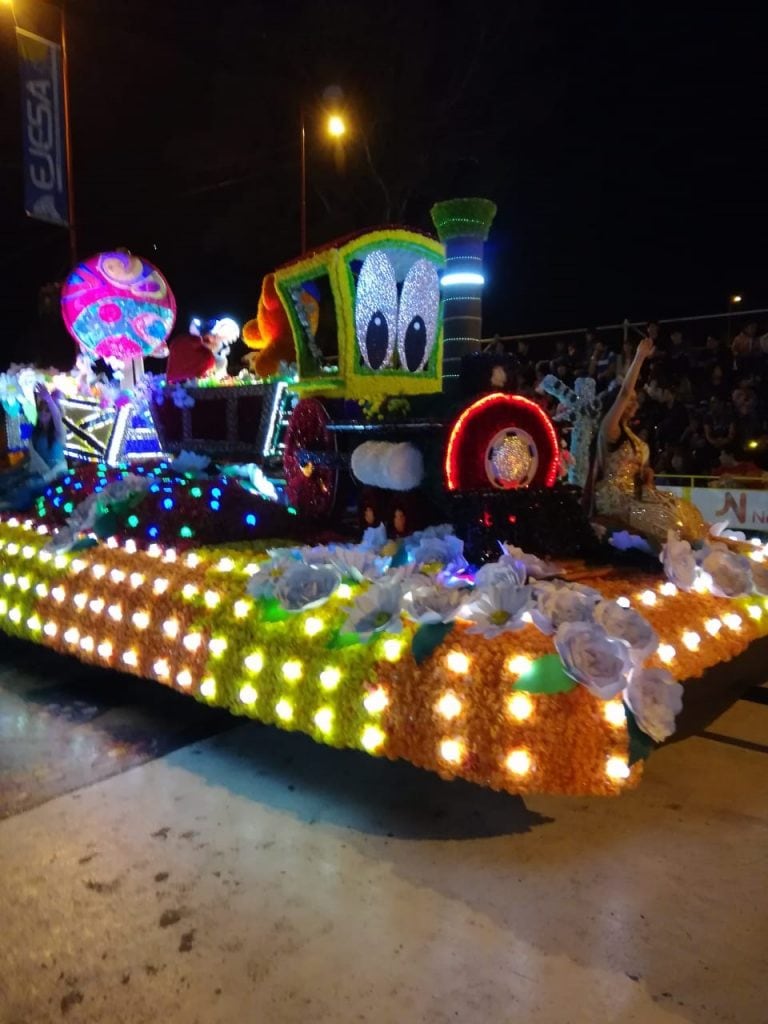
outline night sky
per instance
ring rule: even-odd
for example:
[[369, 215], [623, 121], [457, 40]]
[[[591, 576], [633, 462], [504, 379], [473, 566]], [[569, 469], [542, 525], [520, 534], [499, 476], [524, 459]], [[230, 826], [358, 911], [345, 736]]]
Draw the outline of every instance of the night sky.
[[[245, 319], [255, 313], [261, 277], [299, 250], [299, 110], [304, 104], [308, 130], [309, 241], [318, 244], [353, 230], [393, 222], [430, 230], [429, 208], [435, 200], [462, 194], [489, 196], [500, 208], [488, 248], [484, 335], [725, 310], [730, 291], [741, 291], [750, 307], [767, 307], [768, 167], [766, 163], [768, 64], [761, 28], [739, 4], [637, 3], [459, 2], [284, 2], [164, 0], [70, 0], [69, 15], [76, 199], [81, 255], [122, 245], [155, 261], [171, 280], [182, 315], [232, 313]], [[17, 65], [10, 12], [0, 6], [0, 364], [39, 352], [67, 363], [69, 345], [38, 320], [38, 288], [67, 272], [66, 234], [23, 215]], [[352, 130], [342, 148], [329, 143], [320, 130], [329, 89], [341, 90]], [[55, 22], [37, 0], [16, 0], [20, 24], [55, 32]]]

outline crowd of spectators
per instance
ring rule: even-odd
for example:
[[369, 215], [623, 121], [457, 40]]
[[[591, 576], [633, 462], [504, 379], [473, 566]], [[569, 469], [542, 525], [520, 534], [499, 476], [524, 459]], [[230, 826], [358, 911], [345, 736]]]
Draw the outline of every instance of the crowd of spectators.
[[[620, 384], [643, 334], [654, 340], [655, 354], [645, 365], [637, 390], [639, 405], [630, 427], [650, 445], [653, 466], [657, 474], [752, 476], [768, 470], [768, 333], [762, 333], [758, 322], [750, 321], [739, 326], [730, 338], [708, 334], [695, 338], [676, 324], [666, 329], [654, 321], [630, 339], [613, 343], [591, 330], [579, 339], [557, 339], [547, 351], [540, 339], [513, 341], [511, 350], [501, 341], [492, 346], [512, 359], [519, 392], [536, 400], [558, 418], [557, 401], [539, 391], [539, 383], [548, 374], [553, 374], [571, 387], [577, 377], [594, 377], [598, 393], [605, 393]], [[610, 404], [610, 394], [603, 394], [606, 407]]]

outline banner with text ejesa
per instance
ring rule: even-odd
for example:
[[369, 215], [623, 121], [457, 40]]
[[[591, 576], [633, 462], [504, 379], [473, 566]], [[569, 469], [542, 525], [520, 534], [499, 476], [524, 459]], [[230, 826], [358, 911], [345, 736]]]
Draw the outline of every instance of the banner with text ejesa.
[[60, 46], [18, 27], [16, 33], [20, 68], [22, 116], [25, 212], [32, 218], [63, 226], [68, 226], [68, 185], [67, 178]]
[[768, 490], [727, 489], [723, 488], [694, 488], [670, 486], [663, 488], [692, 502], [697, 506], [706, 522], [711, 523], [727, 521], [729, 529], [768, 533]]

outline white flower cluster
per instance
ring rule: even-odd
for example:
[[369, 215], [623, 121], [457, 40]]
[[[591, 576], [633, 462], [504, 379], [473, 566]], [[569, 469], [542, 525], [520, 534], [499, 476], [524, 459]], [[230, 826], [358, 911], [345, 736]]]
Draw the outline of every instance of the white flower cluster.
[[[709, 592], [718, 597], [735, 598], [746, 596], [754, 591], [763, 595], [768, 594], [768, 568], [763, 562], [754, 560], [736, 552], [717, 540], [704, 546], [700, 551], [694, 552], [688, 542], [682, 540], [671, 530], [660, 557], [668, 580], [680, 589], [686, 591], [697, 589]], [[743, 536], [724, 529], [722, 524], [716, 524], [711, 531], [714, 537], [743, 540]], [[765, 554], [761, 546], [761, 557]]]

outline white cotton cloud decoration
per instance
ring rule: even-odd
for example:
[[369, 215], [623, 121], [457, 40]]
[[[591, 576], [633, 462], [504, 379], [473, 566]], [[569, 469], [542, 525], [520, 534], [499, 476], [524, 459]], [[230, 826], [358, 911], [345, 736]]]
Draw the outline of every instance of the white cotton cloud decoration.
[[352, 452], [351, 463], [352, 472], [362, 484], [400, 491], [412, 490], [421, 483], [424, 473], [423, 459], [420, 451], [410, 443], [398, 443], [369, 441], [360, 445]]

